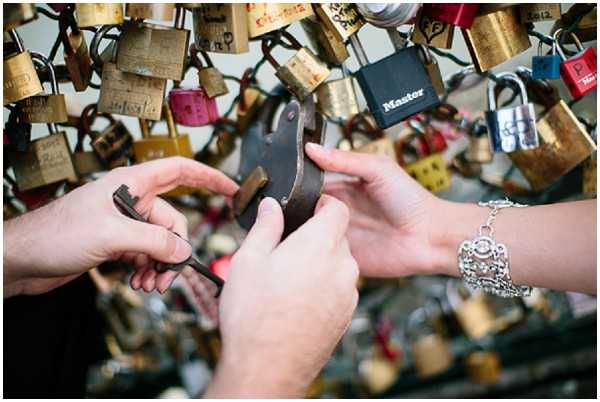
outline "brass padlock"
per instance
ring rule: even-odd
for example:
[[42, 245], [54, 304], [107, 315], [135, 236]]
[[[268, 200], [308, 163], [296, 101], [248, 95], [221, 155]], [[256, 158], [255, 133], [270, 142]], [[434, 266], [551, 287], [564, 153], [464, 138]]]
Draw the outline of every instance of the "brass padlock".
[[36, 7], [34, 3], [3, 3], [3, 31], [11, 30], [34, 20], [38, 18]]
[[98, 111], [102, 113], [111, 113], [127, 115], [152, 120], [160, 120], [161, 110], [163, 103], [166, 84], [166, 80], [158, 78], [141, 76], [136, 74], [128, 73], [120, 71], [114, 63], [104, 63], [102, 70], [102, 79], [100, 91], [100, 96], [98, 104]]
[[344, 42], [338, 39], [329, 28], [314, 17], [309, 17], [302, 20], [301, 24], [308, 38], [311, 45], [315, 50], [319, 58], [329, 63], [339, 65], [349, 58], [349, 53]]
[[416, 370], [419, 377], [425, 378], [434, 376], [445, 371], [451, 366], [453, 358], [446, 340], [440, 335], [436, 333], [433, 333], [420, 337], [413, 342], [411, 346]]
[[11, 30], [10, 35], [17, 46], [18, 50], [17, 54], [9, 56], [3, 60], [4, 81], [3, 82], [3, 104], [5, 105], [19, 101], [28, 97], [36, 95], [43, 92], [43, 88], [39, 79], [31, 57], [30, 53], [24, 49], [22, 42], [15, 30]]
[[173, 17], [173, 13], [175, 9], [175, 3], [126, 3], [126, 16], [127, 16], [133, 19], [145, 19], [167, 21], [171, 21]]
[[209, 144], [204, 146], [201, 152], [196, 155], [194, 159], [213, 167], [218, 168], [223, 162], [235, 149], [236, 132], [238, 131], [237, 123], [234, 121], [226, 118], [222, 118], [215, 123], [213, 132], [209, 140]]
[[521, 23], [548, 21], [553, 21], [561, 18], [561, 7], [560, 3], [524, 3], [518, 5], [520, 13], [520, 19]]
[[65, 132], [57, 132], [54, 124], [50, 124], [50, 135], [33, 141], [29, 145], [27, 152], [16, 152], [11, 155], [11, 162], [14, 172], [18, 188], [21, 192], [30, 190], [39, 187], [66, 180], [72, 182], [76, 182], [78, 178], [73, 163], [71, 153]]
[[201, 5], [193, 10], [193, 21], [195, 40], [196, 45], [206, 51], [222, 53], [232, 53], [234, 54], [245, 53], [249, 51], [248, 38], [248, 15], [245, 4], [241, 3], [207, 3]]
[[[142, 135], [142, 139], [135, 141], [133, 147], [135, 159], [137, 163], [142, 163], [146, 161], [173, 156], [180, 156], [190, 158], [194, 157], [189, 136], [186, 134], [179, 134], [170, 108], [168, 102], [165, 102], [163, 107], [164, 117], [167, 123], [168, 131], [168, 135], [151, 135], [147, 121], [140, 119], [140, 123]], [[191, 193], [197, 190], [181, 186], [165, 194], [168, 196], [178, 196]]]
[[321, 84], [316, 90], [317, 100], [317, 106], [320, 112], [331, 118], [346, 118], [359, 113], [358, 101], [356, 95], [354, 87], [354, 78], [348, 72], [346, 66], [342, 64], [341, 69], [343, 78], [327, 81]]
[[121, 37], [118, 43], [116, 65], [119, 70], [144, 76], [181, 81], [185, 72], [185, 66], [189, 41], [189, 31], [183, 28], [183, 19], [184, 10], [178, 7], [175, 28], [171, 28], [137, 21], [129, 21], [124, 24]]
[[465, 366], [468, 377], [471, 382], [478, 384], [493, 384], [497, 383], [500, 377], [501, 365], [498, 353], [491, 351], [475, 351], [477, 352], [472, 352], [465, 358]]
[[[93, 73], [91, 60], [83, 32], [78, 28], [72, 13], [64, 12], [60, 14], [59, 23], [59, 34], [63, 43], [65, 64], [69, 73], [74, 89], [79, 92], [87, 89]], [[72, 29], [69, 33], [67, 31], [69, 27]]]
[[276, 70], [276, 75], [289, 91], [296, 96], [299, 100], [303, 100], [310, 95], [330, 75], [330, 71], [327, 67], [325, 63], [318, 59], [311, 50], [301, 45], [291, 34], [286, 31], [281, 31], [282, 35], [289, 40], [296, 53], [282, 66], [277, 63], [271, 54], [271, 50], [267, 44], [266, 40], [262, 40], [262, 50], [264, 55], [267, 60]]
[[365, 23], [364, 19], [357, 9], [355, 4], [351, 3], [315, 3], [313, 6], [319, 18], [326, 26], [329, 31], [335, 36], [338, 41], [345, 42], [349, 37], [357, 32]]
[[274, 31], [301, 19], [314, 15], [312, 7], [310, 3], [246, 3], [247, 12], [249, 37], [254, 38], [269, 32]]
[[539, 190], [548, 186], [570, 171], [587, 158], [596, 150], [596, 145], [584, 128], [564, 101], [560, 100], [545, 113], [536, 123], [538, 133], [540, 140], [540, 147], [531, 150], [512, 152], [507, 155], [523, 174], [534, 190]]
[[48, 69], [50, 77], [52, 94], [38, 95], [26, 98], [18, 103], [21, 121], [28, 123], [56, 123], [69, 121], [66, 109], [66, 105], [64, 95], [59, 93], [59, 89], [54, 70], [54, 66], [46, 57], [39, 53], [35, 52], [31, 52], [31, 57], [33, 61]]
[[74, 149], [73, 156], [73, 161], [75, 170], [81, 182], [85, 182], [88, 178], [90, 176], [94, 174], [106, 170], [102, 162], [93, 150], [88, 151], [84, 151], [84, 139], [88, 136], [80, 124], [78, 128], [77, 142]]
[[415, 43], [438, 48], [451, 49], [452, 47], [454, 31], [454, 26], [445, 22], [435, 20], [431, 17], [423, 13], [423, 8], [421, 8], [418, 13], [411, 36], [411, 40]]
[[458, 284], [454, 281], [449, 281], [446, 288], [447, 298], [450, 305], [453, 310], [455, 315], [465, 334], [470, 337], [475, 339], [480, 338], [493, 331], [496, 318], [496, 316], [487, 299], [486, 295], [481, 291], [474, 293], [469, 292], [462, 284]]
[[[206, 51], [196, 49], [195, 44], [190, 45], [190, 52], [191, 64], [197, 68], [198, 72], [199, 85], [204, 89], [207, 97], [212, 98], [224, 95], [229, 92], [222, 73], [214, 66]], [[204, 67], [198, 57], [198, 53], [201, 53], [206, 63]]]
[[401, 368], [394, 362], [379, 355], [376, 356], [365, 359], [360, 362], [358, 370], [371, 394], [377, 395], [382, 393], [389, 389], [397, 380]]
[[475, 19], [471, 28], [462, 30], [464, 38], [474, 64], [478, 72], [486, 71], [516, 56], [531, 47], [531, 43], [525, 26], [520, 23], [516, 7], [503, 7], [490, 12], [478, 15]]
[[123, 13], [123, 7], [121, 3], [76, 3], [75, 7], [77, 18], [77, 24], [80, 28], [87, 27], [93, 27], [99, 25], [118, 25], [122, 24], [124, 20]]
[[489, 137], [487, 134], [487, 127], [481, 118], [474, 121], [468, 131], [469, 137], [469, 144], [465, 154], [465, 159], [470, 162], [477, 163], [490, 163], [493, 159]]
[[441, 72], [439, 64], [426, 45], [421, 45], [420, 48], [422, 50], [423, 58], [423, 64], [425, 68], [433, 86], [438, 96], [441, 97], [445, 95], [446, 91], [444, 81]]
[[240, 133], [244, 133], [251, 123], [263, 104], [266, 98], [258, 89], [250, 87], [252, 73], [254, 69], [248, 68], [243, 73], [240, 84], [240, 91], [238, 97], [238, 103], [236, 106], [236, 120]]

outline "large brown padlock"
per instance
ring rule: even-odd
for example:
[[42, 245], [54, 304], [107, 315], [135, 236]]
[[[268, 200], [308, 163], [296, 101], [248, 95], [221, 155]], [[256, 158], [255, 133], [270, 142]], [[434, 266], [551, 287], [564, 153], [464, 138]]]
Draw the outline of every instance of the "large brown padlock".
[[175, 9], [175, 3], [126, 3], [126, 15], [132, 19], [145, 19], [167, 21], [171, 21], [173, 17], [173, 13]]
[[[69, 73], [74, 89], [79, 92], [87, 89], [93, 73], [91, 60], [83, 32], [78, 28], [72, 12], [66, 11], [60, 14], [59, 23], [59, 34], [63, 43], [65, 64]], [[72, 29], [69, 33], [67, 31], [69, 27]]]
[[236, 106], [236, 116], [237, 126], [240, 133], [244, 133], [251, 123], [263, 104], [266, 98], [258, 89], [250, 87], [252, 73], [254, 69], [248, 68], [243, 73], [240, 83], [240, 91], [238, 97], [238, 103]]
[[319, 58], [329, 63], [339, 65], [349, 58], [349, 53], [344, 42], [337, 38], [329, 28], [314, 17], [309, 17], [301, 20], [301, 25], [307, 36], [311, 45], [315, 50]]
[[60, 123], [68, 120], [64, 95], [59, 93], [59, 89], [54, 70], [54, 66], [46, 57], [39, 53], [35, 52], [31, 52], [32, 60], [37, 63], [43, 68], [48, 69], [50, 78], [52, 93], [50, 94], [38, 95], [26, 98], [18, 103], [21, 121], [28, 123]]
[[333, 80], [326, 81], [319, 86], [316, 91], [317, 99], [317, 106], [320, 112], [330, 118], [346, 118], [359, 113], [358, 101], [356, 95], [354, 87], [354, 79], [349, 73], [346, 67], [342, 63], [341, 68], [342, 74], [342, 78]]
[[193, 20], [195, 44], [200, 48], [206, 51], [212, 52], [237, 54], [241, 53], [245, 53], [249, 51], [248, 38], [248, 17], [246, 7], [244, 3], [204, 3], [192, 11], [193, 15]]
[[312, 7], [310, 3], [246, 3], [247, 13], [249, 37], [253, 38], [279, 29], [294, 22], [310, 16], [314, 15]]
[[411, 37], [411, 40], [415, 43], [438, 48], [451, 49], [452, 47], [454, 31], [454, 25], [444, 22], [436, 20], [424, 13], [422, 7], [418, 12]]
[[357, 9], [355, 4], [351, 3], [315, 3], [313, 6], [319, 18], [327, 28], [339, 41], [344, 42], [352, 35], [356, 33], [365, 23], [364, 19]]
[[4, 58], [3, 63], [4, 78], [3, 83], [3, 104], [5, 105], [19, 101], [28, 97], [36, 95], [43, 92], [43, 88], [39, 79], [30, 54], [23, 46], [23, 43], [15, 30], [11, 30], [9, 33], [18, 50], [16, 54]]
[[118, 25], [122, 24], [124, 20], [123, 13], [123, 7], [121, 3], [76, 3], [75, 8], [77, 19], [77, 24], [80, 28], [89, 27], [93, 27], [99, 25]]
[[129, 21], [124, 24], [117, 50], [116, 65], [119, 70], [144, 76], [181, 81], [184, 75], [190, 32], [183, 28], [185, 10], [178, 8], [174, 28], [134, 21]]
[[11, 30], [32, 21], [36, 20], [38, 16], [35, 4], [33, 3], [3, 3], [3, 31]]
[[264, 55], [267, 60], [276, 70], [276, 75], [289, 91], [302, 101], [307, 97], [331, 74], [325, 63], [318, 59], [311, 50], [301, 45], [291, 34], [286, 31], [281, 31], [282, 35], [290, 42], [296, 53], [282, 66], [277, 63], [271, 54], [271, 50], [267, 44], [266, 40], [262, 40], [262, 50]]
[[[222, 73], [214, 66], [206, 51], [196, 49], [195, 44], [190, 45], [190, 54], [191, 64], [197, 68], [198, 72], [199, 85], [204, 89], [206, 96], [212, 98], [224, 95], [229, 92]], [[201, 53], [205, 61], [206, 65], [204, 67], [198, 57], [198, 53]]]
[[503, 63], [530, 48], [531, 44], [526, 28], [519, 21], [518, 11], [514, 6], [497, 8], [490, 12], [480, 12], [469, 29], [462, 29], [463, 35], [473, 62], [478, 72], [483, 72]]

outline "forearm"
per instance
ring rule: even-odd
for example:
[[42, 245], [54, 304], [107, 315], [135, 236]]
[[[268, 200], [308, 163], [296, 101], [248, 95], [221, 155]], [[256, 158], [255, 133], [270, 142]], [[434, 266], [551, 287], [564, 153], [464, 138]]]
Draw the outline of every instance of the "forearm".
[[[508, 250], [511, 276], [515, 284], [596, 294], [596, 200], [590, 200], [541, 206], [502, 209], [493, 224], [495, 240], [506, 245]], [[474, 237], [480, 225], [484, 224], [491, 209], [471, 204], [465, 204], [442, 201], [438, 213], [437, 235], [433, 235], [434, 253], [434, 265], [438, 273], [458, 276], [457, 250], [461, 242]]]

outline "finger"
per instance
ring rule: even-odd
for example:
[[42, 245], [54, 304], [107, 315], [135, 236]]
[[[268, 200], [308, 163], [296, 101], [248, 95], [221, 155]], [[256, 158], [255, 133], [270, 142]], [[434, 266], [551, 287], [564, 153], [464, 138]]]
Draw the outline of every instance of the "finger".
[[117, 185], [126, 184], [130, 187], [132, 194], [145, 194], [149, 192], [156, 194], [162, 194], [182, 185], [197, 188], [203, 188], [227, 196], [232, 196], [239, 187], [236, 183], [220, 171], [205, 165], [192, 159], [181, 157], [171, 157], [158, 159], [133, 166], [114, 170], [111, 177], [115, 180]]
[[280, 242], [284, 227], [284, 222], [283, 213], [279, 204], [276, 200], [270, 197], [266, 197], [260, 202], [258, 210], [257, 219], [240, 248], [240, 252], [244, 253], [251, 252], [249, 253], [269, 254]]
[[154, 290], [156, 286], [156, 283], [157, 271], [153, 269], [147, 269], [143, 275], [141, 279], [142, 288], [147, 292], [150, 292]]
[[397, 164], [390, 158], [372, 155], [364, 153], [345, 151], [334, 149], [326, 149], [321, 145], [313, 143], [306, 143], [306, 152], [311, 159], [324, 170], [332, 172], [342, 173], [358, 177], [368, 182], [373, 182], [380, 178], [383, 173], [388, 171]]

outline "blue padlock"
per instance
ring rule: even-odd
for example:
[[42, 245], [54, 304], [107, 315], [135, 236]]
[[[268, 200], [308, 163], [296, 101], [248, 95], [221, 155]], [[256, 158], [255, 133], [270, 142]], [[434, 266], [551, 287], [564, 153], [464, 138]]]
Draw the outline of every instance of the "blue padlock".
[[560, 79], [560, 65], [562, 61], [560, 56], [556, 52], [556, 42], [553, 37], [552, 52], [550, 55], [542, 55], [542, 46], [543, 42], [540, 40], [538, 48], [538, 55], [533, 57], [532, 62], [532, 78], [537, 80], [542, 79]]

